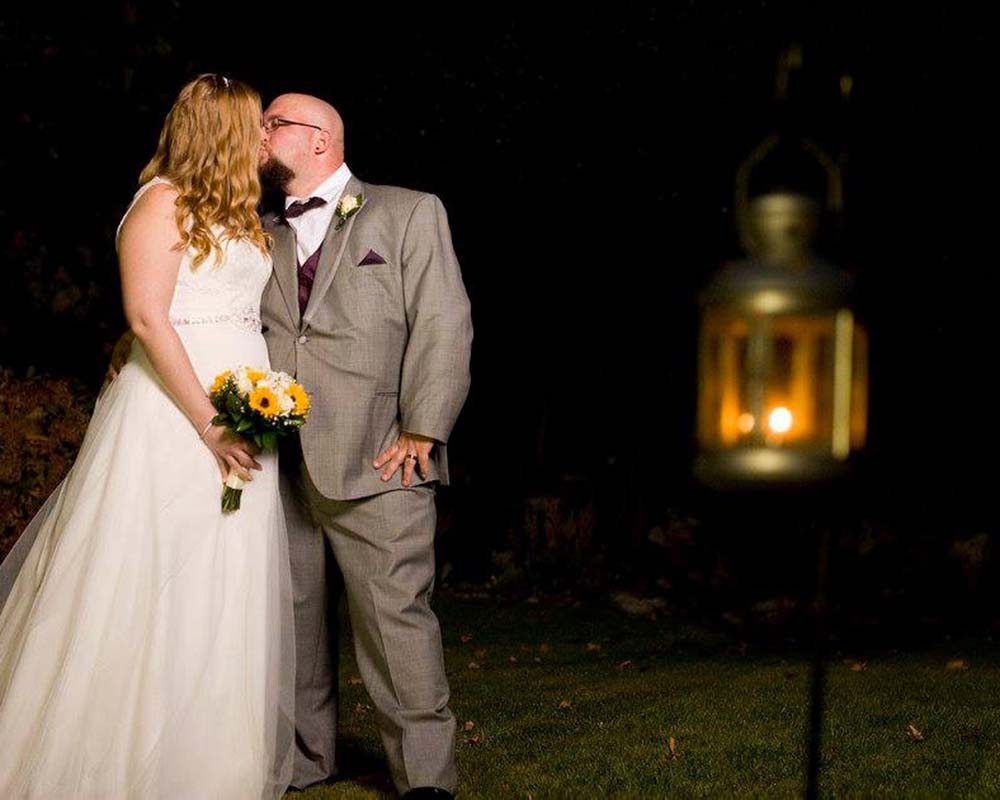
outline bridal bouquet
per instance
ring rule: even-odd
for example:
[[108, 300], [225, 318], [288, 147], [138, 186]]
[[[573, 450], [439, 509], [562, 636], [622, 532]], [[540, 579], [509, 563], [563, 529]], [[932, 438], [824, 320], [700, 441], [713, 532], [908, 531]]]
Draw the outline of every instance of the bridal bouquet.
[[[305, 422], [310, 406], [310, 397], [301, 385], [285, 372], [260, 370], [241, 366], [233, 370], [226, 370], [216, 377], [209, 391], [211, 401], [218, 413], [212, 420], [213, 424], [223, 425], [248, 440], [253, 442], [262, 450], [275, 450], [279, 436], [285, 435], [301, 427]], [[222, 498], [222, 511], [231, 512], [239, 509], [242, 490], [247, 483], [231, 472], [225, 483]]]

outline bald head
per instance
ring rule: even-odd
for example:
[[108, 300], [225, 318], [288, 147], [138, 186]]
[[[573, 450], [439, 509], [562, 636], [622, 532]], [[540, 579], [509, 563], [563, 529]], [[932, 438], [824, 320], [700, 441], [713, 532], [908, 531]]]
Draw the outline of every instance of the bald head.
[[[339, 113], [332, 105], [321, 99], [310, 95], [293, 93], [279, 95], [271, 104], [268, 109], [268, 113], [274, 116], [279, 116], [318, 125], [330, 133], [331, 139], [342, 147], [344, 142], [344, 127], [342, 119]], [[286, 112], [298, 115], [293, 117], [288, 117]]]
[[263, 174], [273, 173], [280, 176], [288, 194], [299, 195], [311, 190], [339, 168], [344, 161], [345, 137], [343, 120], [335, 108], [322, 99], [307, 94], [289, 93], [276, 97], [264, 112], [264, 123], [280, 118], [294, 124], [277, 125], [267, 133], [263, 148], [267, 154], [267, 161], [262, 167]]

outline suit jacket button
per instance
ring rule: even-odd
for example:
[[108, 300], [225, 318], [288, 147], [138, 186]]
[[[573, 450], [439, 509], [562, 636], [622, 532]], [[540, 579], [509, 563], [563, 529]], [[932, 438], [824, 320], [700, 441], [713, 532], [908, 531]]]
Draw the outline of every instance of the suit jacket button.
[[300, 335], [297, 340], [299, 344], [305, 344], [308, 340], [307, 336], [303, 335]]

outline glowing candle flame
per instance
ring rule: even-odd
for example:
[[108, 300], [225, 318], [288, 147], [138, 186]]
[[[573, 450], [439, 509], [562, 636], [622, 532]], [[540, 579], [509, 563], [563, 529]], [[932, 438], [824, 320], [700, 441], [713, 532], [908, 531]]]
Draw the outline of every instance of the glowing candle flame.
[[792, 427], [792, 414], [786, 407], [777, 407], [769, 414], [769, 426], [771, 430], [777, 433], [785, 433]]

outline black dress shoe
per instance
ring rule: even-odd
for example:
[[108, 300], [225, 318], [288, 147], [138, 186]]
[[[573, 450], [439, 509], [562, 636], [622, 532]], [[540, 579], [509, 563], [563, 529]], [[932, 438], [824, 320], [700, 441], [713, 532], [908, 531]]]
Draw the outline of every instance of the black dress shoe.
[[412, 788], [401, 796], [401, 800], [454, 800], [454, 795], [450, 792], [442, 788], [430, 786]]

